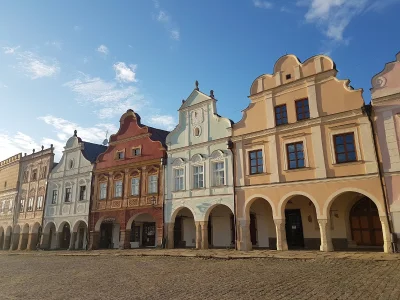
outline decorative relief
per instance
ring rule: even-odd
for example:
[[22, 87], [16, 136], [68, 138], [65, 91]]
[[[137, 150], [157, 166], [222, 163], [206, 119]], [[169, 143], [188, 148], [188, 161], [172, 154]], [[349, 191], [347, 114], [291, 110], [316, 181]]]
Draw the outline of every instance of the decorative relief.
[[381, 76], [377, 78], [376, 78], [374, 83], [374, 87], [377, 88], [382, 88], [386, 86], [387, 80], [385, 77]]
[[184, 165], [185, 162], [184, 161], [182, 158], [178, 158], [174, 160], [173, 165], [175, 167], [181, 166]]
[[203, 161], [204, 161], [204, 157], [200, 154], [197, 154], [193, 155], [193, 156], [191, 160], [193, 163], [199, 163]]
[[122, 201], [120, 200], [112, 200], [111, 204], [111, 208], [120, 208], [122, 205]]
[[191, 118], [192, 124], [198, 124], [203, 123], [204, 119], [203, 117], [203, 113], [202, 109], [198, 109], [191, 112]]
[[56, 208], [52, 207], [50, 209], [49, 207], [48, 213], [50, 216], [55, 215], [55, 209]]
[[64, 214], [68, 214], [69, 212], [70, 207], [66, 205], [64, 207], [63, 205], [62, 212]]
[[223, 151], [221, 150], [218, 150], [214, 151], [211, 155], [211, 159], [214, 160], [219, 160], [223, 159], [225, 155]]
[[100, 210], [101, 209], [105, 209], [106, 207], [106, 201], [101, 201], [103, 202], [98, 202], [98, 209]]
[[85, 205], [83, 204], [79, 204], [77, 207], [77, 213], [83, 213], [85, 209]]
[[139, 206], [139, 199], [137, 198], [133, 198], [135, 199], [129, 199], [128, 206], [130, 207], [135, 206]]

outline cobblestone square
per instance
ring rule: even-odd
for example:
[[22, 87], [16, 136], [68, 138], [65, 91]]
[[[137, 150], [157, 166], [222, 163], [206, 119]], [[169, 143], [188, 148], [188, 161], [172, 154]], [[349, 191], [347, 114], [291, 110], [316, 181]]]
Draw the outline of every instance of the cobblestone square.
[[149, 256], [119, 256], [111, 252], [106, 255], [68, 255], [4, 254], [0, 256], [0, 300], [19, 299], [153, 299], [386, 299], [399, 299], [400, 260], [389, 261], [330, 258], [318, 257], [311, 259], [254, 258], [240, 259], [225, 259]]

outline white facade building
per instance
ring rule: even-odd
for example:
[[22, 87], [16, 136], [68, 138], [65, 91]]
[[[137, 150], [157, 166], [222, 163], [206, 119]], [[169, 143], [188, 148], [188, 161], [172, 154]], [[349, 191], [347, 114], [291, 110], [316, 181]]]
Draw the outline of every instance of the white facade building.
[[187, 99], [183, 101], [179, 111], [179, 124], [167, 137], [166, 141], [168, 148], [168, 159], [166, 168], [165, 201], [165, 219], [167, 230], [167, 243], [169, 248], [178, 247], [193, 247], [205, 249], [209, 247], [234, 247], [234, 198], [232, 153], [228, 146], [233, 122], [226, 118], [220, 117], [217, 113], [215, 100], [212, 90], [209, 96], [199, 91], [197, 81], [196, 87]]
[[42, 248], [49, 249], [86, 249], [88, 242], [88, 224], [90, 205], [92, 174], [95, 162], [99, 154], [106, 150], [105, 146], [84, 142], [77, 136], [76, 130], [74, 134], [66, 143], [60, 163], [55, 166], [49, 175], [45, 207], [45, 212], [43, 228]]

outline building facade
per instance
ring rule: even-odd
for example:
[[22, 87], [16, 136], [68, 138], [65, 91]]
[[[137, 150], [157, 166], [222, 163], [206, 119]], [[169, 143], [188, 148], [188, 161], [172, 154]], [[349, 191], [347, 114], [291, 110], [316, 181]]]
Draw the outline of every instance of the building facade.
[[9, 158], [0, 162], [0, 249], [7, 250], [13, 250], [17, 249], [19, 240], [19, 232], [15, 233], [14, 228], [17, 215], [15, 209], [17, 203], [17, 199], [19, 183], [19, 174], [21, 154], [17, 154]]
[[372, 79], [372, 88], [371, 90], [374, 119], [382, 164], [383, 174], [389, 205], [389, 210], [391, 215], [393, 227], [392, 230], [397, 235], [398, 245], [400, 238], [400, 145], [400, 53], [397, 53], [395, 61], [386, 64], [384, 70], [376, 75]]
[[99, 156], [95, 169], [93, 202], [90, 217], [90, 249], [109, 248], [132, 248], [161, 246], [163, 238], [163, 218], [164, 162], [166, 154], [165, 138], [169, 132], [149, 127], [141, 124], [140, 116], [129, 109], [121, 118], [119, 131], [110, 137], [109, 145], [106, 151]]
[[199, 91], [197, 80], [196, 87], [187, 99], [183, 101], [179, 111], [179, 125], [167, 136], [168, 156], [166, 169], [165, 210], [165, 217], [167, 232], [166, 238], [169, 248], [180, 247], [193, 247], [205, 249], [209, 247], [234, 247], [235, 236], [234, 223], [234, 198], [232, 156], [228, 141], [232, 133], [232, 121], [217, 115], [216, 100], [212, 91], [207, 95]]
[[46, 149], [42, 146], [42, 150], [36, 153], [34, 149], [32, 154], [24, 155], [20, 160], [20, 181], [18, 195], [18, 205], [16, 213], [17, 217], [14, 229], [15, 236], [19, 233], [17, 250], [35, 250], [39, 244], [40, 235], [42, 230], [43, 213], [47, 186], [48, 175], [53, 166], [54, 161], [53, 144], [50, 148]]
[[74, 135], [69, 138], [64, 148], [63, 155], [60, 161], [51, 171], [49, 176], [44, 219], [43, 226], [43, 237], [41, 243], [41, 247], [45, 249], [86, 249], [88, 244], [88, 234], [89, 214], [92, 184], [92, 174], [95, 162], [99, 154], [105, 151], [108, 147], [82, 141], [77, 135], [76, 129]]
[[382, 249], [387, 253], [391, 250], [389, 227], [382, 185], [380, 181], [371, 125], [364, 109], [362, 90], [354, 90], [347, 80], [336, 79], [337, 72], [335, 64], [328, 56], [314, 56], [302, 63], [293, 55], [284, 55], [275, 64], [273, 73], [259, 76], [253, 83], [250, 90], [250, 104], [244, 111], [242, 120], [233, 126], [233, 138], [235, 158], [238, 248], [244, 250], [260, 247], [282, 250], [297, 248], [316, 249], [323, 251], [363, 247]]

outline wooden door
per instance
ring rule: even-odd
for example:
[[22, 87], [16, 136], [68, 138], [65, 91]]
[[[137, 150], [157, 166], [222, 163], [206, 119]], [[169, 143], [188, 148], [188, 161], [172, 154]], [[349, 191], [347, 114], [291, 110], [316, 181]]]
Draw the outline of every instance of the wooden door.
[[100, 248], [102, 249], [106, 249], [111, 248], [112, 244], [112, 236], [113, 224], [111, 223], [102, 223], [100, 229]]
[[304, 246], [304, 238], [303, 231], [301, 214], [300, 209], [292, 209], [288, 210], [285, 210], [285, 214], [286, 222], [285, 226], [286, 232], [287, 243], [289, 248], [303, 248]]
[[376, 206], [373, 201], [366, 197], [364, 197], [355, 204], [352, 208], [350, 214], [350, 221], [351, 227], [352, 237], [356, 244], [362, 246], [383, 246], [383, 235], [378, 210]]

